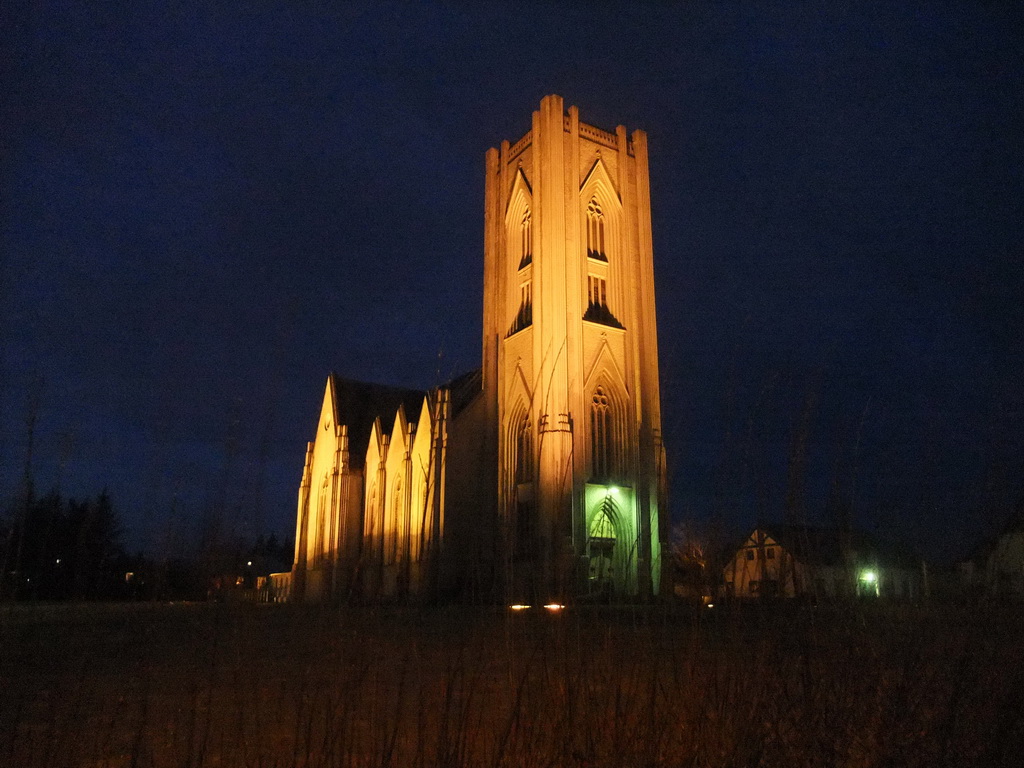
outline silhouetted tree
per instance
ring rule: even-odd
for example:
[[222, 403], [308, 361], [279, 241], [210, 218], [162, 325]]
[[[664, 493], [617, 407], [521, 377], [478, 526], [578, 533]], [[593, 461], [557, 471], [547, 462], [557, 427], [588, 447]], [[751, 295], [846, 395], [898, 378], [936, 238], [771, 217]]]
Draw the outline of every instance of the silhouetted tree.
[[4, 547], [17, 552], [16, 567], [4, 573], [5, 594], [19, 600], [115, 599], [125, 596], [124, 569], [126, 558], [120, 543], [121, 532], [119, 523], [108, 493], [104, 490], [95, 499], [66, 501], [55, 491], [33, 500], [28, 506], [8, 515]]
[[117, 596], [121, 589], [124, 574], [114, 567], [125, 556], [120, 544], [121, 530], [106, 489], [92, 501], [79, 504], [69, 503], [68, 526], [75, 540], [75, 550], [72, 559], [73, 574], [72, 599], [99, 599]]

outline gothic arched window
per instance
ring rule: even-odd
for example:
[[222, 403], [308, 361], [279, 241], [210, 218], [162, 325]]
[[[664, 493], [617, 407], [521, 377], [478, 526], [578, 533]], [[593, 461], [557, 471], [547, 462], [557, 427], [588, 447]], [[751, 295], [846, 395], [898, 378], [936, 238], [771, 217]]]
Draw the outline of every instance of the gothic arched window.
[[591, 405], [591, 465], [592, 475], [595, 480], [608, 480], [613, 472], [614, 438], [612, 431], [612, 411], [609, 398], [602, 386], [598, 386], [593, 397]]
[[605, 278], [594, 275], [588, 275], [588, 307], [607, 309], [607, 282]]
[[526, 208], [523, 215], [520, 226], [520, 255], [521, 257], [518, 269], [522, 269], [532, 262], [532, 222], [530, 209]]
[[520, 301], [519, 308], [507, 335], [510, 336], [527, 327], [532, 324], [532, 284], [530, 280], [526, 280], [520, 286]]
[[602, 508], [595, 517], [591, 526], [590, 535], [591, 538], [609, 539], [615, 539], [616, 537], [614, 525], [607, 509]]
[[605, 228], [605, 219], [600, 205], [594, 196], [587, 205], [587, 254], [589, 258], [607, 262]]
[[379, 492], [377, 484], [374, 482], [370, 487], [367, 497], [367, 502], [364, 517], [365, 521], [364, 538], [369, 551], [376, 553], [381, 534], [381, 530], [379, 504]]
[[606, 218], [596, 195], [590, 199], [585, 211], [586, 225], [587, 255], [590, 260], [603, 263], [589, 265], [588, 270], [586, 309], [582, 319], [620, 329], [624, 328], [623, 324], [615, 317], [610, 306], [608, 285], [610, 268], [607, 252], [607, 233]]
[[523, 413], [515, 427], [515, 449], [516, 453], [515, 474], [515, 483], [520, 484], [532, 481], [534, 474], [533, 449], [533, 437], [529, 413]]
[[622, 329], [623, 325], [614, 315], [608, 305], [608, 293], [607, 278], [594, 274], [588, 274], [588, 283], [587, 308], [583, 316], [584, 320]]
[[615, 560], [616, 533], [614, 523], [615, 509], [610, 500], [606, 500], [593, 519], [589, 532], [588, 543], [590, 589], [592, 593], [609, 595], [614, 590], [615, 570], [614, 566]]
[[513, 560], [528, 559], [534, 557], [535, 513], [531, 491], [521, 486], [533, 482], [535, 469], [534, 441], [532, 424], [529, 412], [524, 402], [520, 401], [512, 410], [508, 422], [505, 453], [508, 470], [507, 478], [510, 483], [509, 494], [510, 533], [513, 544]]

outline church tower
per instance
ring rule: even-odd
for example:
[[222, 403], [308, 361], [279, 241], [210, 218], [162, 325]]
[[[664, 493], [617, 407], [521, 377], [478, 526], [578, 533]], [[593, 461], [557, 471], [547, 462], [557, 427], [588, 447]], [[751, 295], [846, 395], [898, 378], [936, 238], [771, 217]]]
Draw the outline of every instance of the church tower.
[[666, 477], [662, 440], [646, 134], [619, 126], [613, 134], [582, 122], [576, 107], [565, 110], [562, 97], [546, 96], [533, 116], [531, 130], [513, 144], [505, 141], [486, 155], [483, 339], [483, 385], [488, 454], [496, 459], [494, 475], [485, 480], [496, 488], [500, 582], [511, 600], [608, 599], [643, 598], [660, 592], [661, 549], [666, 537]]

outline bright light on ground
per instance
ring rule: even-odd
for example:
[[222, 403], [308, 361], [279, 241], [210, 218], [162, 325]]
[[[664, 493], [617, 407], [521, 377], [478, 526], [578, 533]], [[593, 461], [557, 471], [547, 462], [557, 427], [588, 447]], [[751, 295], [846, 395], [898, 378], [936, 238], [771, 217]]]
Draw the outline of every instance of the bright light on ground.
[[549, 611], [559, 611], [564, 609], [566, 607], [562, 604], [551, 603], [544, 605], [544, 608]]
[[516, 611], [520, 611], [528, 609], [532, 606], [524, 604], [513, 604], [509, 606], [510, 610]]

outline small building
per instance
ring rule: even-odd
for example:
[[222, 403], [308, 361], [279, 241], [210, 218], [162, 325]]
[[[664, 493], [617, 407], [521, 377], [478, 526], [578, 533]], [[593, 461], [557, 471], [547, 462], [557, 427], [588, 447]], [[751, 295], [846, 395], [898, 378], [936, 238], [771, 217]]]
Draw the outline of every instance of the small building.
[[788, 598], [831, 599], [857, 596], [912, 600], [921, 597], [924, 574], [919, 560], [897, 546], [883, 542], [862, 531], [789, 524], [760, 525], [751, 532], [723, 569], [724, 596], [743, 599], [762, 598]]
[[984, 581], [986, 594], [992, 597], [1020, 599], [1024, 597], [1024, 504], [1022, 502], [992, 545], [984, 562]]

